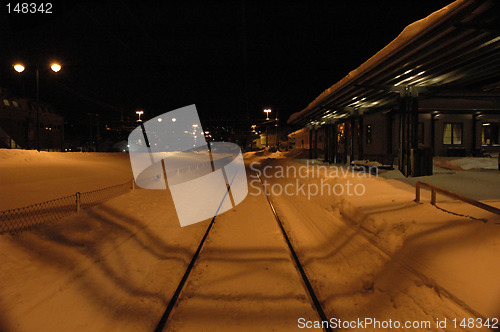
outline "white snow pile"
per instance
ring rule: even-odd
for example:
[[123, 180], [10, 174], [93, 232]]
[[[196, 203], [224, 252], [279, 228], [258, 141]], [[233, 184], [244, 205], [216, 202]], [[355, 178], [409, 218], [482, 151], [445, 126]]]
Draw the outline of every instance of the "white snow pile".
[[351, 162], [351, 165], [359, 166], [374, 167], [378, 167], [383, 166], [380, 162], [367, 160], [355, 160]]
[[490, 158], [468, 157], [461, 158], [451, 157], [434, 157], [434, 165], [444, 168], [456, 170], [470, 170], [481, 169], [498, 170], [498, 158]]

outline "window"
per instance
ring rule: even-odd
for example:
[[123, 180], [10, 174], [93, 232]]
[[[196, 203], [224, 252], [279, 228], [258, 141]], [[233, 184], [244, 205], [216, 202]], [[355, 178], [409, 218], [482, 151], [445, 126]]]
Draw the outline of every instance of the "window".
[[19, 105], [17, 101], [12, 101], [13, 106], [17, 108], [19, 108]]
[[366, 144], [372, 144], [372, 125], [366, 125]]
[[343, 123], [338, 125], [337, 126], [337, 140], [339, 144], [343, 144], [344, 143], [345, 133], [345, 124]]
[[500, 123], [484, 123], [482, 127], [482, 145], [498, 145], [500, 140], [499, 138], [500, 130]]
[[443, 138], [443, 144], [454, 145], [458, 145], [462, 144], [463, 124], [461, 123], [445, 123], [444, 125]]
[[9, 100], [5, 99], [3, 99], [3, 102], [5, 106], [10, 106]]
[[422, 122], [418, 122], [417, 134], [418, 140], [418, 144], [424, 144], [424, 123]]

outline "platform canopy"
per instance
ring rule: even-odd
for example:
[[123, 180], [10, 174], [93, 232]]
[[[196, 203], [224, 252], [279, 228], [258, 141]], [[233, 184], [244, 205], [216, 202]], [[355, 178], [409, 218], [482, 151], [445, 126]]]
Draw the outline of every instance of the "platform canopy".
[[449, 5], [406, 27], [398, 37], [356, 69], [322, 93], [302, 111], [292, 114], [287, 123], [293, 125], [321, 124], [329, 120], [347, 117], [356, 110], [371, 109], [385, 109], [397, 107], [400, 95], [410, 87], [413, 95], [418, 94], [420, 112], [437, 110], [442, 111], [471, 111], [494, 112], [500, 111], [500, 1], [490, 0], [457, 0]]

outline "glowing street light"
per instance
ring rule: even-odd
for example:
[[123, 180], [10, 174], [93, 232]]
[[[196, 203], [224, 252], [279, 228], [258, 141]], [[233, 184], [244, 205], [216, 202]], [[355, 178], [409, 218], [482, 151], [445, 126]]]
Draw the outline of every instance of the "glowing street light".
[[24, 71], [25, 69], [25, 67], [21, 64], [17, 63], [19, 64], [16, 64], [12, 67], [19, 73], [20, 73]]
[[[37, 146], [37, 150], [40, 151], [40, 133], [39, 135], [40, 128], [39, 111], [39, 107], [37, 107], [36, 120], [36, 126]], [[39, 93], [39, 68], [37, 64], [36, 69], [36, 100], [38, 104], [40, 102]], [[20, 63], [17, 63], [13, 65], [14, 70], [18, 72], [18, 73], [22, 73], [25, 69], [24, 65]], [[50, 67], [53, 71], [57, 73], [62, 69], [61, 65], [55, 62], [53, 62]]]
[[144, 111], [143, 110], [140, 110], [136, 111], [137, 116], [138, 114], [138, 118], [137, 122], [142, 122], [141, 117], [142, 114], [144, 114]]
[[271, 109], [264, 109], [264, 111], [266, 114], [266, 120], [269, 120], [269, 114], [271, 111]]
[[61, 69], [62, 68], [60, 64], [56, 63], [52, 63], [50, 68], [55, 72], [59, 72]]

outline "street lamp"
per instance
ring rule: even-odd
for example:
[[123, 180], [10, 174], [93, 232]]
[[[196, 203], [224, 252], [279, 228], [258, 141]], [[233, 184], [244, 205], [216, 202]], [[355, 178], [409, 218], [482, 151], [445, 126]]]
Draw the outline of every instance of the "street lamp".
[[[268, 123], [266, 123], [266, 147], [269, 147], [269, 141], [268, 136], [269, 132], [268, 127]], [[269, 120], [269, 114], [271, 111], [271, 109], [264, 109], [264, 111], [266, 114], [266, 120]]]
[[57, 63], [52, 63], [51, 68], [54, 72], [59, 72], [61, 69], [61, 65]]
[[266, 120], [269, 120], [269, 114], [271, 111], [271, 109], [264, 109], [264, 111], [266, 114]]
[[[36, 69], [36, 91], [37, 111], [36, 127], [37, 143], [37, 150], [40, 151], [40, 133], [39, 112], [39, 104], [40, 100], [39, 95], [39, 68], [37, 64]], [[21, 63], [17, 63], [13, 65], [14, 70], [18, 72], [19, 73], [23, 72], [25, 70], [25, 66]], [[55, 62], [53, 62], [50, 67], [52, 71], [56, 72], [56, 73], [60, 71], [62, 67], [61, 66], [61, 65]]]
[[137, 122], [142, 122], [141, 117], [142, 114], [144, 114], [144, 111], [143, 110], [140, 110], [136, 111], [136, 114], [138, 114], [138, 118]]
[[25, 67], [21, 64], [16, 64], [13, 66], [15, 70], [19, 73], [23, 72], [25, 69]]

